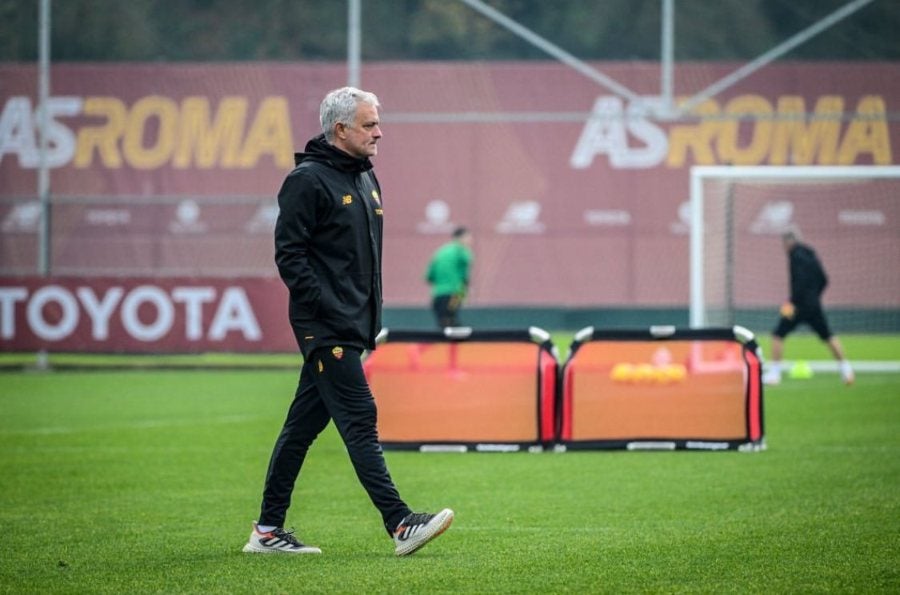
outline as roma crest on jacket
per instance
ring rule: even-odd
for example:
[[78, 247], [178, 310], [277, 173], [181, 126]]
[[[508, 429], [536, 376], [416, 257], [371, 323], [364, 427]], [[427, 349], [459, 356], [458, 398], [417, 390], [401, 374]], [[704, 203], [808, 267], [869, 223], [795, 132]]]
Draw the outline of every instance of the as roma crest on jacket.
[[340, 346], [336, 346], [332, 349], [332, 353], [335, 358], [339, 360], [343, 358], [344, 352], [343, 348]]

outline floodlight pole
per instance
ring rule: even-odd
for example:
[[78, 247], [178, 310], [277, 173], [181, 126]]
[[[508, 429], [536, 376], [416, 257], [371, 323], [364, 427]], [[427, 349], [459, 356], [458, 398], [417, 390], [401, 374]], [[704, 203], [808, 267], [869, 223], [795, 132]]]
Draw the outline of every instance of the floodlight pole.
[[674, 99], [673, 95], [674, 79], [673, 73], [674, 51], [674, 0], [662, 0], [661, 58], [661, 94], [666, 115], [674, 113]]
[[347, 85], [353, 87], [359, 87], [361, 80], [360, 68], [361, 60], [361, 0], [348, 0], [348, 47], [347, 64], [348, 74]]
[[[51, 215], [49, 162], [47, 156], [49, 145], [48, 139], [49, 121], [50, 75], [50, 29], [51, 9], [50, 0], [40, 0], [39, 11], [39, 35], [38, 110], [39, 145], [38, 150], [39, 163], [37, 184], [41, 210], [38, 244], [38, 273], [44, 277], [50, 276], [51, 268]], [[36, 368], [43, 370], [49, 368], [49, 358], [46, 349], [40, 349], [36, 355]]]
[[49, 71], [50, 53], [50, 0], [41, 0], [39, 11], [39, 49], [38, 104], [39, 151], [38, 184], [38, 193], [41, 206], [41, 213], [39, 233], [38, 270], [40, 275], [49, 276], [51, 267], [51, 258], [50, 217], [51, 213], [50, 196], [50, 175], [47, 156], [48, 148], [50, 79]]

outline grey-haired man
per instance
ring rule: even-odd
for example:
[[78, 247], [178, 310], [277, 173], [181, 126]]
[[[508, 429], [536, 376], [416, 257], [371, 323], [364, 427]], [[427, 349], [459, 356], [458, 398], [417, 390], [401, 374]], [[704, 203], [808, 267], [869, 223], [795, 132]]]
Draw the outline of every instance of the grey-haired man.
[[375, 348], [375, 338], [381, 327], [382, 283], [381, 271], [383, 216], [381, 190], [369, 158], [377, 154], [377, 144], [382, 136], [376, 95], [349, 86], [329, 92], [320, 106], [320, 121], [323, 133], [308, 141], [305, 152], [295, 155], [296, 168], [286, 177], [278, 196], [280, 210], [275, 229], [275, 260], [281, 277], [289, 291], [289, 319], [304, 360], [295, 396], [271, 456], [264, 488], [261, 511], [244, 551], [259, 553], [321, 553], [320, 549], [303, 543], [283, 527], [295, 482], [311, 444], [332, 418], [344, 442], [358, 478], [382, 516], [385, 528], [394, 541], [396, 555], [411, 554], [450, 527], [454, 511], [445, 508], [436, 514], [414, 513], [402, 500], [388, 472], [376, 430], [376, 406], [361, 364], [362, 351]]

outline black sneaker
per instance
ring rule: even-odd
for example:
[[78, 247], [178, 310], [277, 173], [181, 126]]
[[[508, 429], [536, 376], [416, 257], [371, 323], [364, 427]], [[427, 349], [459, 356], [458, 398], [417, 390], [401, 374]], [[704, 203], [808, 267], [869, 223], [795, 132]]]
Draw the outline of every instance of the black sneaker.
[[269, 532], [260, 532], [255, 521], [248, 543], [243, 548], [243, 552], [252, 553], [277, 553], [300, 554], [322, 554], [321, 549], [303, 544], [294, 536], [293, 531], [286, 531], [282, 528], [277, 528]]
[[400, 556], [411, 554], [445, 531], [451, 524], [455, 513], [450, 509], [443, 509], [438, 514], [420, 513], [411, 513], [403, 519], [394, 531], [393, 538], [395, 545], [395, 555]]

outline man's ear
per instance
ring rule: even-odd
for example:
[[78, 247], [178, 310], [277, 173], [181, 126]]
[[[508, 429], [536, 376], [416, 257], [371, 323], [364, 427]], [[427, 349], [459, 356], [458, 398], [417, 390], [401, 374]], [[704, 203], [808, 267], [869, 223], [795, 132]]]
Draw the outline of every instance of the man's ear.
[[335, 124], [335, 137], [339, 138], [342, 140], [346, 140], [346, 126], [342, 123], [339, 122]]

